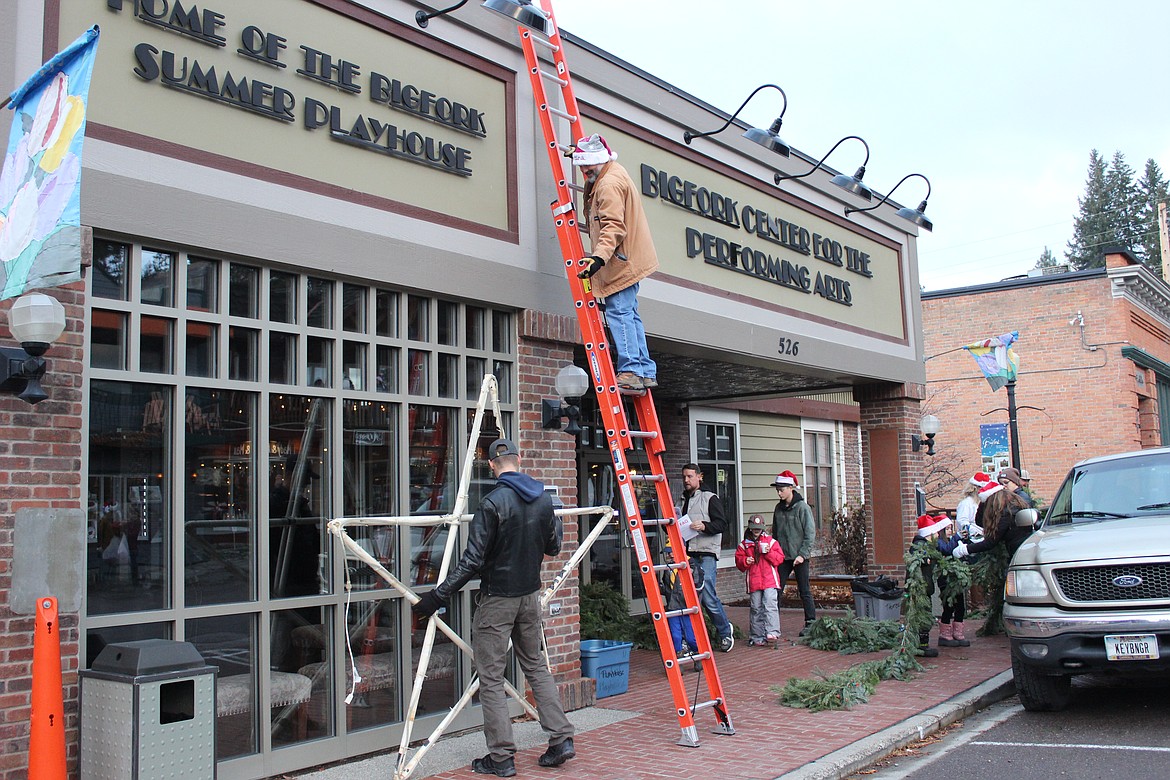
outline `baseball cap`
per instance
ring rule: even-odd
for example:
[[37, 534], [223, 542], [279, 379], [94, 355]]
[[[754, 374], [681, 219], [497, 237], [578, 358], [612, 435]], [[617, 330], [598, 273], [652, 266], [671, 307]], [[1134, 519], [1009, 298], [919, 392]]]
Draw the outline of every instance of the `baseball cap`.
[[518, 448], [514, 442], [505, 438], [500, 438], [492, 442], [487, 451], [487, 457], [489, 461], [495, 460], [496, 458], [507, 455], [518, 456], [520, 455]]

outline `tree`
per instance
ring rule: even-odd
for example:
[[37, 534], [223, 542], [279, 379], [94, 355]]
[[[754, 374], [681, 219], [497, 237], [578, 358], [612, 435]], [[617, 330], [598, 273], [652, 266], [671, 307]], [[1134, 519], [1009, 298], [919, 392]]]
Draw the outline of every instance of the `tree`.
[[1084, 196], [1078, 200], [1080, 211], [1074, 222], [1074, 234], [1068, 245], [1066, 256], [1073, 268], [1078, 270], [1105, 265], [1101, 247], [1110, 231], [1108, 219], [1109, 196], [1106, 181], [1106, 165], [1104, 159], [1094, 148], [1091, 152]]
[[1060, 260], [1056, 257], [1049, 247], [1045, 246], [1043, 252], [1037, 262], [1035, 268], [1040, 269], [1053, 268], [1061, 264]]
[[1140, 260], [1145, 260], [1141, 255], [1139, 216], [1140, 206], [1137, 188], [1134, 183], [1134, 171], [1126, 162], [1123, 154], [1118, 150], [1114, 155], [1105, 175], [1107, 199], [1106, 223], [1110, 232], [1098, 243], [1102, 251], [1108, 246], [1120, 247], [1128, 250]]
[[1170, 185], [1163, 176], [1158, 164], [1151, 158], [1146, 161], [1142, 177], [1137, 183], [1138, 214], [1139, 236], [1143, 262], [1156, 274], [1162, 275], [1162, 259], [1158, 227], [1158, 203], [1170, 201]]

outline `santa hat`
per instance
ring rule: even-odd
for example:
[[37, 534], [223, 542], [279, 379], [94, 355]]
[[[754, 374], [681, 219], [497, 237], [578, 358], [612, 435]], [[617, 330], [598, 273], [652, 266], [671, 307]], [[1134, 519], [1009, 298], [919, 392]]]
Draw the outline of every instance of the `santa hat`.
[[591, 136], [582, 138], [577, 141], [572, 152], [572, 164], [578, 166], [603, 165], [609, 161], [617, 159], [617, 154], [611, 150], [603, 137], [596, 133]]
[[989, 475], [983, 472], [977, 472], [970, 478], [969, 483], [974, 486], [981, 488], [993, 481]]
[[796, 475], [790, 471], [787, 470], [780, 473], [771, 484], [774, 487], [790, 486], [794, 487], [798, 487], [798, 481]]
[[942, 515], [932, 516], [928, 514], [923, 514], [917, 518], [918, 530], [916, 534], [916, 538], [925, 538], [938, 533], [946, 529], [951, 526], [952, 522], [946, 515]]
[[1004, 489], [1004, 486], [998, 482], [992, 481], [980, 489], [979, 494], [979, 499], [981, 503], [986, 501], [991, 496], [997, 492]]

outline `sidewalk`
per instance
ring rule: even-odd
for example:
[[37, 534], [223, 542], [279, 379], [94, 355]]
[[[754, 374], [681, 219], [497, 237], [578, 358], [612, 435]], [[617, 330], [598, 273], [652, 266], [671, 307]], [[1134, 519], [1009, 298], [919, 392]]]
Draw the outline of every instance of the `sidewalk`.
[[[517, 739], [522, 748], [516, 755], [517, 776], [561, 780], [637, 780], [689, 776], [739, 780], [825, 780], [845, 777], [895, 749], [1013, 694], [1007, 638], [974, 638], [970, 648], [941, 648], [939, 658], [920, 660], [926, 670], [911, 681], [881, 681], [870, 701], [851, 710], [812, 712], [780, 706], [774, 687], [783, 686], [790, 677], [812, 677], [818, 670], [828, 674], [882, 654], [840, 655], [783, 642], [778, 649], [750, 647], [742, 640], [727, 654], [717, 653], [716, 661], [736, 735], [723, 737], [709, 732], [717, 723], [710, 710], [696, 716], [701, 744], [697, 749], [675, 745], [681, 733], [659, 655], [655, 651], [635, 650], [631, 655], [629, 692], [598, 700], [597, 706], [569, 714], [579, 731], [575, 739], [577, 758], [556, 769], [540, 768], [535, 761], [547, 745], [536, 723], [518, 724]], [[481, 732], [442, 741], [433, 752], [446, 747], [447, 765], [427, 776], [424, 762], [410, 779], [465, 780], [481, 777], [469, 769], [470, 758], [486, 753]], [[327, 780], [335, 776], [353, 779], [393, 776], [395, 754], [350, 762], [335, 769], [310, 773], [302, 777]], [[788, 635], [801, 627], [800, 611], [785, 609], [781, 624]], [[746, 630], [747, 607], [729, 607], [729, 619]], [[698, 673], [685, 673], [686, 682], [697, 681]], [[970, 636], [980, 623], [968, 621]]]

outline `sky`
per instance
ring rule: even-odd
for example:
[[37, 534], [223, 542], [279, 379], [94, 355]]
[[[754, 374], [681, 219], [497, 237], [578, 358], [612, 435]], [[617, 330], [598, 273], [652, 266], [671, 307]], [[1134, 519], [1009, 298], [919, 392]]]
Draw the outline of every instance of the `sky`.
[[[788, 100], [780, 137], [793, 148], [817, 161], [843, 136], [859, 135], [872, 151], [864, 181], [881, 196], [907, 174], [920, 172], [930, 180], [931, 194], [926, 213], [934, 222], [933, 233], [921, 232], [918, 245], [921, 286], [929, 291], [993, 282], [1028, 273], [1046, 248], [1063, 259], [1085, 187], [1091, 150], [1096, 149], [1109, 161], [1119, 151], [1138, 178], [1151, 157], [1170, 179], [1170, 62], [1164, 42], [1170, 34], [1170, 3], [1165, 0], [989, 0], [979, 3], [855, 0], [552, 0], [559, 27], [730, 114], [761, 84], [781, 86]], [[763, 90], [739, 116], [753, 126], [768, 128], [784, 102], [774, 90]], [[847, 141], [825, 163], [850, 174], [865, 155], [860, 145]], [[914, 176], [893, 192], [893, 201], [913, 207], [926, 195], [926, 182]], [[782, 170], [804, 172], [795, 159], [778, 159]]]

